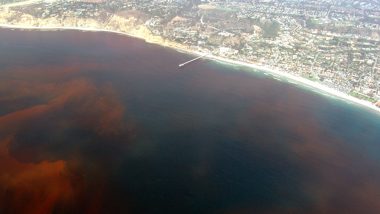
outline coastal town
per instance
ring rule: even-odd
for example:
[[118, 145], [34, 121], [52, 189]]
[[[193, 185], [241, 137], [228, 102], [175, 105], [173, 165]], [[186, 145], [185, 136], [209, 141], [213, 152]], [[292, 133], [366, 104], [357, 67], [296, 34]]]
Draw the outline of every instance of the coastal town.
[[373, 104], [380, 108], [380, 2], [371, 0], [317, 0], [194, 0], [47, 0], [31, 0], [27, 1], [9, 0], [0, 0], [0, 25], [39, 27], [69, 27], [101, 29], [121, 32], [144, 39], [147, 41], [186, 50], [211, 54], [215, 56], [279, 70], [292, 75], [313, 81]]

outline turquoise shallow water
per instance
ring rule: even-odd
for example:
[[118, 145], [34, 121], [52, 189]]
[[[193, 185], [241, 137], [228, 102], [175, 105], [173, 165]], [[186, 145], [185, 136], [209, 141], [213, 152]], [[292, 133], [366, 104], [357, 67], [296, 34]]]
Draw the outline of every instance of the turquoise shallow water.
[[0, 213], [298, 213], [380, 213], [380, 121], [378, 115], [336, 99], [332, 99], [287, 83], [274, 80], [260, 73], [249, 73], [240, 68], [202, 60], [179, 69], [177, 65], [193, 57], [175, 51], [114, 34], [69, 31], [59, 32], [39, 32], [0, 30]]

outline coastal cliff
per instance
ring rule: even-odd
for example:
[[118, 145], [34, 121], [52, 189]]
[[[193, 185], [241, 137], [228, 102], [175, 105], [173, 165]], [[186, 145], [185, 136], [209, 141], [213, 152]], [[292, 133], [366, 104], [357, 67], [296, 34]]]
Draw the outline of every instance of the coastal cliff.
[[21, 14], [18, 12], [7, 9], [2, 9], [4, 10], [0, 10], [0, 24], [17, 26], [24, 27], [37, 27], [58, 28], [62, 27], [75, 28], [84, 28], [101, 29], [119, 32], [128, 34], [128, 35], [142, 39], [149, 43], [153, 43], [158, 44], [165, 46], [182, 49], [186, 49], [186, 46], [176, 42], [170, 41], [165, 39], [160, 36], [154, 35], [147, 27], [142, 24], [138, 23], [136, 18], [132, 17], [125, 18], [117, 15], [113, 15], [107, 22], [101, 22], [95, 19], [87, 18], [79, 18], [74, 16], [62, 18], [61, 19], [55, 18], [37, 18], [33, 16], [26, 14]]
[[[162, 36], [156, 35], [140, 20], [132, 15], [126, 16], [115, 14], [111, 15], [108, 19], [82, 18], [78, 17], [73, 14], [69, 16], [59, 17], [45, 17], [45, 18], [33, 16], [10, 8], [0, 7], [0, 24], [4, 27], [13, 27], [29, 29], [45, 29], [49, 30], [62, 29], [71, 29], [97, 31], [107, 31], [125, 34], [134, 37], [142, 39], [147, 42], [173, 48], [198, 55], [200, 54], [204, 54], [195, 47], [163, 38]], [[363, 97], [356, 97], [330, 88], [318, 82], [315, 82], [302, 77], [299, 77], [276, 67], [259, 64], [253, 61], [241, 60], [237, 58], [226, 58], [228, 57], [209, 54], [207, 58], [211, 58], [215, 60], [222, 61], [227, 63], [238, 64], [271, 73], [276, 76], [279, 75], [296, 81], [299, 83], [311, 86], [328, 93], [341, 98], [379, 111], [380, 104], [374, 100], [363, 99]]]

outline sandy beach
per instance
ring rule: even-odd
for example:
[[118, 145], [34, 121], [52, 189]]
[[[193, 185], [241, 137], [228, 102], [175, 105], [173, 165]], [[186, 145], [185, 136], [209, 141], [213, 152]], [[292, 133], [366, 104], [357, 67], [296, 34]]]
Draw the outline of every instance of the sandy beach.
[[[312, 89], [317, 89], [321, 94], [338, 98], [352, 104], [356, 104], [374, 111], [380, 114], [380, 108], [376, 107], [375, 104], [365, 100], [362, 100], [344, 93], [337, 90], [324, 85], [320, 83], [316, 82], [300, 77], [284, 72], [274, 68], [270, 68], [265, 66], [252, 64], [244, 62], [233, 60], [228, 59], [212, 55], [207, 55], [206, 58], [208, 58], [219, 61], [242, 66], [249, 67], [253, 69], [268, 73], [274, 76], [279, 76], [287, 80], [292, 83], [294, 83], [311, 88]], [[203, 54], [202, 52], [197, 54]]]
[[[228, 64], [242, 66], [250, 68], [255, 72], [264, 72], [273, 75], [276, 80], [276, 76], [283, 78], [289, 82], [298, 84], [302, 86], [305, 86], [311, 89], [315, 89], [321, 94], [334, 97], [345, 101], [351, 104], [354, 104], [360, 106], [377, 113], [380, 114], [380, 108], [376, 107], [375, 104], [365, 100], [362, 100], [326, 86], [320, 83], [316, 82], [300, 77], [293, 75], [276, 68], [270, 68], [264, 65], [259, 65], [225, 58], [202, 52], [190, 50], [173, 44], [167, 43], [164, 44], [156, 42], [151, 42], [159, 45], [175, 49], [180, 52], [186, 52], [184, 53], [200, 56], [204, 56], [204, 58], [217, 61]], [[118, 34], [137, 38], [142, 39], [146, 41], [146, 38], [141, 37], [123, 32], [105, 29], [81, 27], [40, 27], [17, 25], [0, 24], [0, 28], [20, 29], [31, 30], [74, 30], [96, 32], [106, 32]]]

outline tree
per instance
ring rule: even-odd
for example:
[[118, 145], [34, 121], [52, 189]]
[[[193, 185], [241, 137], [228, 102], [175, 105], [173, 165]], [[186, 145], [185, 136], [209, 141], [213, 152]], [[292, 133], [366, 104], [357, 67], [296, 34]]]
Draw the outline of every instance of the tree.
[[274, 38], [278, 36], [281, 27], [279, 22], [274, 20], [275, 21], [267, 21], [263, 24], [262, 28], [263, 30], [263, 37], [270, 38]]

